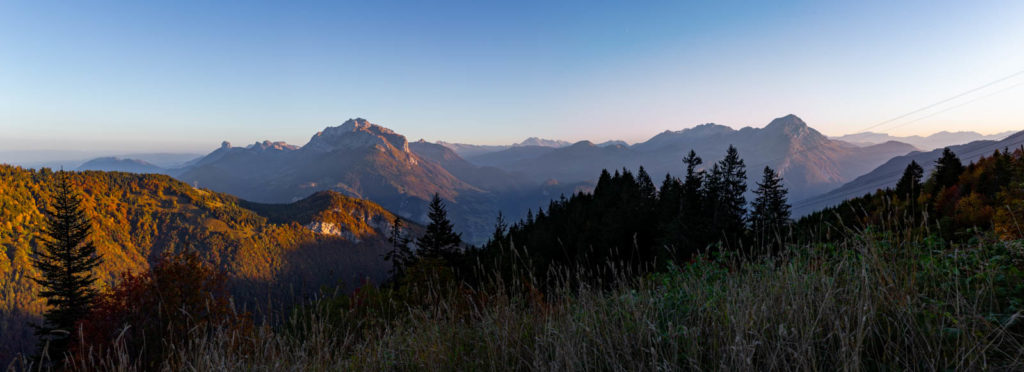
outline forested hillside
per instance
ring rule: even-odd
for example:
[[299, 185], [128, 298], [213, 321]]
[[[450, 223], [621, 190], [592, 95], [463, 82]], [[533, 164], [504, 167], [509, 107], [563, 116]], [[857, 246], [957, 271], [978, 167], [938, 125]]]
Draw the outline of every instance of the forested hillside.
[[[318, 299], [296, 310], [284, 325], [253, 332], [236, 348], [234, 332], [201, 333], [191, 342], [179, 343], [186, 352], [163, 359], [164, 368], [246, 369], [353, 370], [661, 370], [1018, 370], [1024, 367], [1024, 254], [1020, 230], [1007, 222], [1024, 218], [1024, 152], [999, 152], [966, 166], [949, 151], [934, 163], [910, 166], [895, 190], [884, 190], [793, 223], [779, 175], [770, 168], [749, 179], [739, 150], [730, 148], [723, 159], [701, 172], [701, 158], [690, 152], [682, 179], [667, 175], [659, 188], [644, 169], [604, 171], [593, 193], [580, 192], [554, 201], [510, 226], [498, 218], [491, 241], [478, 249], [427, 254], [418, 250], [385, 286], [366, 285], [354, 292]], [[446, 225], [442, 212], [426, 231]], [[748, 187], [754, 190], [754, 200], [744, 198]], [[925, 180], [924, 167], [936, 168]]]
[[[366, 276], [382, 280], [388, 269], [381, 257], [389, 247], [386, 240], [394, 215], [375, 204], [329, 192], [320, 193], [291, 205], [261, 205], [244, 202], [232, 196], [195, 188], [166, 176], [90, 171], [68, 173], [71, 186], [82, 196], [82, 204], [93, 225], [92, 239], [104, 261], [97, 270], [101, 288], [116, 281], [122, 272], [142, 272], [164, 252], [196, 251], [206, 261], [230, 274], [232, 291], [241, 305], [251, 305], [272, 295], [279, 305], [292, 297], [343, 281], [352, 286]], [[0, 165], [0, 333], [0, 360], [33, 345], [26, 321], [35, 319], [43, 309], [43, 302], [37, 295], [39, 287], [29, 279], [38, 275], [29, 258], [42, 242], [42, 236], [58, 173], [45, 169], [38, 171]]]
[[[797, 230], [808, 235], [826, 235], [831, 231], [843, 228], [860, 228], [898, 222], [900, 224], [889, 228], [909, 232], [916, 229], [938, 234], [947, 240], [962, 240], [974, 237], [981, 232], [994, 234], [1003, 240], [1024, 239], [1024, 148], [997, 150], [965, 165], [948, 147], [933, 163], [920, 164], [913, 162], [907, 166], [895, 188], [889, 188], [848, 200], [839, 205], [810, 214], [799, 221]], [[926, 169], [931, 170], [929, 178], [923, 178]]]

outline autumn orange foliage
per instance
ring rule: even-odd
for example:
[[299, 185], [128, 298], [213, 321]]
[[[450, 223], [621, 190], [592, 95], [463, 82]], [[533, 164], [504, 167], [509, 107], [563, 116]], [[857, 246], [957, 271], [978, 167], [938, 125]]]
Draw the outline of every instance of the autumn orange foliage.
[[227, 277], [225, 273], [205, 264], [197, 253], [183, 253], [174, 255], [163, 255], [150, 271], [139, 274], [125, 273], [120, 282], [101, 295], [90, 315], [79, 324], [79, 342], [73, 352], [77, 360], [84, 360], [89, 353], [100, 355], [119, 348], [133, 351], [133, 356], [143, 366], [151, 366], [161, 361], [170, 346], [180, 346], [199, 333], [226, 329], [232, 332], [246, 333], [253, 327], [249, 314], [239, 314], [232, 307], [226, 287]]

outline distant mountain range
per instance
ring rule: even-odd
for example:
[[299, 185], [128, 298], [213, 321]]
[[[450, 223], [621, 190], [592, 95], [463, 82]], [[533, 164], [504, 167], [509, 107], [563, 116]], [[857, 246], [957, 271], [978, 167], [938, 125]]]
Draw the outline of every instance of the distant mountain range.
[[569, 141], [544, 139], [536, 137], [531, 137], [519, 143], [508, 145], [479, 145], [456, 143], [452, 143], [441, 141], [435, 143], [450, 149], [460, 156], [465, 157], [477, 156], [483, 154], [495, 152], [517, 147], [533, 147], [558, 148], [571, 145]]
[[[925, 178], [933, 170], [935, 161], [941, 156], [942, 148], [923, 152], [918, 151], [902, 156], [895, 157], [874, 169], [839, 187], [824, 194], [802, 200], [797, 199], [793, 206], [794, 215], [799, 216], [827, 207], [836, 205], [847, 199], [864, 195], [883, 188], [894, 187], [911, 161], [915, 161], [925, 169]], [[983, 156], [991, 155], [994, 151], [1013, 150], [1024, 146], [1024, 130], [1011, 135], [999, 141], [991, 140], [980, 140], [961, 145], [948, 147], [966, 164]]]
[[[25, 151], [0, 151], [0, 163], [37, 169], [44, 168], [59, 169], [63, 168], [68, 170], [77, 169], [92, 161], [98, 161], [86, 168], [90, 169], [110, 166], [114, 170], [129, 171], [128, 168], [118, 170], [115, 164], [110, 162], [108, 158], [115, 158], [132, 161], [140, 161], [151, 164], [165, 171], [152, 173], [163, 173], [186, 166], [190, 162], [203, 156], [202, 154], [188, 153], [124, 153], [112, 155], [110, 151], [77, 151], [55, 150], [29, 150]], [[125, 167], [131, 165], [124, 162]]]
[[296, 201], [323, 189], [376, 202], [396, 214], [422, 223], [426, 220], [426, 202], [435, 192], [448, 201], [453, 221], [469, 242], [479, 243], [488, 236], [495, 214], [500, 210], [517, 219], [529, 208], [545, 207], [549, 199], [591, 187], [602, 169], [636, 169], [642, 165], [658, 183], [667, 172], [680, 177], [684, 171], [681, 160], [692, 148], [704, 159], [706, 168], [723, 157], [729, 144], [736, 146], [747, 163], [751, 186], [762, 167], [771, 166], [782, 174], [792, 200], [802, 200], [836, 188], [873, 169], [893, 157], [917, 150], [913, 145], [893, 141], [867, 146], [858, 146], [825, 137], [792, 114], [772, 121], [766, 127], [734, 129], [712, 123], [678, 131], [666, 131], [632, 146], [618, 140], [598, 144], [587, 141], [573, 143], [532, 138], [510, 146], [481, 146], [445, 143], [410, 142], [402, 135], [363, 119], [351, 119], [336, 127], [327, 127], [301, 146], [265, 141], [238, 148], [224, 141], [220, 148], [177, 169], [153, 169], [141, 163], [123, 159], [99, 159], [91, 166], [96, 169], [167, 173], [190, 184], [236, 195], [250, 201], [279, 203]]
[[80, 171], [90, 170], [107, 171], [117, 171], [135, 173], [143, 173], [166, 174], [167, 170], [148, 162], [138, 159], [130, 159], [115, 157], [101, 157], [89, 161], [76, 168]]
[[630, 146], [615, 144], [600, 146], [584, 140], [567, 147], [557, 148], [523, 146], [469, 157], [468, 161], [480, 165], [494, 166], [512, 173], [520, 173], [537, 183], [552, 179], [562, 182], [578, 182], [593, 179], [602, 169], [637, 168], [643, 165], [649, 173], [658, 180], [667, 173], [681, 175], [683, 171], [682, 159], [692, 148], [703, 158], [707, 167], [723, 157], [729, 144], [736, 146], [752, 175], [767, 165], [781, 172], [793, 198], [803, 198], [832, 189], [872, 169], [892, 157], [916, 150], [913, 146], [904, 143], [890, 142], [864, 147], [853, 146], [846, 143], [829, 139], [793, 115], [775, 119], [764, 128], [747, 127], [739, 130], [716, 124], [705, 124], [679, 131], [666, 131], [646, 141]]
[[831, 138], [833, 139], [846, 142], [859, 146], [869, 146], [886, 142], [893, 141], [901, 142], [910, 144], [922, 150], [930, 150], [949, 146], [965, 144], [971, 142], [982, 140], [992, 140], [999, 141], [1016, 132], [1010, 131], [989, 135], [985, 135], [971, 131], [965, 131], [953, 132], [943, 131], [927, 136], [906, 136], [902, 137], [889, 135], [884, 133], [866, 132], [841, 136]]

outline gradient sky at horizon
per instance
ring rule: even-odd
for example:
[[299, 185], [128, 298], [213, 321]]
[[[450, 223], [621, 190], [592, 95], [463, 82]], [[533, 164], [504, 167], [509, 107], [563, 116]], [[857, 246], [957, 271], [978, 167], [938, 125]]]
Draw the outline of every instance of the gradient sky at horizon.
[[[644, 140], [664, 130], [678, 130], [709, 121], [734, 127], [759, 126], [791, 112], [829, 136], [853, 133], [1024, 70], [1024, 1], [697, 2], [523, 1], [500, 3], [485, 1], [384, 1], [316, 3], [268, 2], [0, 2], [0, 150], [53, 149], [131, 151], [210, 151], [224, 139], [239, 145], [269, 139], [303, 145], [315, 131], [361, 116], [414, 139], [505, 145], [532, 136], [570, 140]], [[901, 135], [967, 130], [989, 133], [1024, 129], [1024, 73], [957, 99], [871, 130]]]

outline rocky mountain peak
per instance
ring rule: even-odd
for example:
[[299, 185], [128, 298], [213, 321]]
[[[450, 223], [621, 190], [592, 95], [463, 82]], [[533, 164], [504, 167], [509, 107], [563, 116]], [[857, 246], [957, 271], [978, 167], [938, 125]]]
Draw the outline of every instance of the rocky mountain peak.
[[588, 140], [581, 140], [569, 146], [571, 148], [587, 148], [596, 147], [596, 145], [592, 142]]
[[287, 151], [294, 150], [298, 148], [297, 146], [291, 145], [283, 141], [278, 141], [274, 142], [267, 140], [262, 141], [254, 143], [246, 148], [252, 150], [266, 151], [270, 150], [283, 151]]
[[314, 135], [309, 142], [302, 148], [310, 150], [327, 152], [342, 149], [355, 149], [379, 146], [386, 148], [393, 148], [408, 153], [410, 152], [407, 139], [403, 136], [389, 129], [370, 122], [362, 118], [346, 120], [342, 125], [334, 127], [328, 127]]
[[808, 125], [801, 119], [795, 115], [790, 114], [783, 117], [777, 118], [771, 121], [765, 128], [766, 129], [800, 130], [808, 128]]
[[789, 115], [772, 120], [763, 130], [769, 134], [778, 134], [792, 139], [804, 141], [822, 142], [827, 141], [826, 137], [816, 130], [810, 127], [801, 119], [793, 114]]
[[531, 137], [517, 144], [512, 145], [515, 146], [531, 146], [552, 147], [556, 148], [565, 147], [571, 145], [571, 143], [566, 141], [560, 140], [545, 139], [537, 137]]
[[713, 123], [706, 123], [674, 133], [681, 133], [688, 136], [697, 137], [708, 136], [712, 135], [729, 133], [735, 131], [731, 128], [726, 126]]

